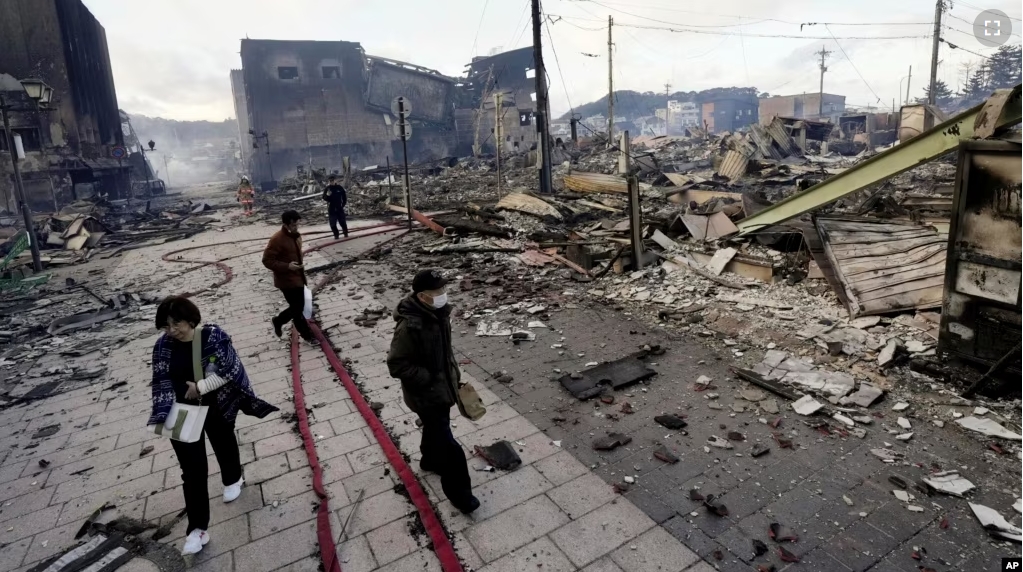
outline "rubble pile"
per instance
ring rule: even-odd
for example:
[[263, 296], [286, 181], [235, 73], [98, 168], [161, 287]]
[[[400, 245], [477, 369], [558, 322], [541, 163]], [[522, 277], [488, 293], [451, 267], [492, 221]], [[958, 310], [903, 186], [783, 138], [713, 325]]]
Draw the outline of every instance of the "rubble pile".
[[[57, 213], [36, 216], [34, 234], [40, 245], [41, 259], [45, 270], [85, 262], [95, 257], [110, 258], [124, 251], [186, 238], [203, 231], [219, 219], [211, 213], [217, 209], [206, 202], [175, 201], [163, 208], [155, 208], [151, 201], [129, 203], [125, 200], [111, 201], [99, 198], [77, 201], [66, 206]], [[23, 290], [41, 283], [42, 277], [31, 278], [31, 258], [28, 239], [24, 231], [11, 227], [2, 227], [0, 231], [0, 251], [6, 258], [0, 270], [4, 275], [0, 285], [5, 290]]]

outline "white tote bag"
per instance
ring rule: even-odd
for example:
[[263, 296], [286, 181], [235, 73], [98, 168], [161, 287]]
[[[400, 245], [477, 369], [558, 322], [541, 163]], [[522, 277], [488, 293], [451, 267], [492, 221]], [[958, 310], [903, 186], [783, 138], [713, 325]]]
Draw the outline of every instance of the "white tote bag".
[[[206, 417], [208, 412], [209, 406], [184, 404], [174, 402], [164, 424], [149, 425], [149, 430], [157, 435], [166, 436], [174, 440], [190, 443], [197, 442], [202, 436]], [[197, 381], [203, 378], [203, 371], [201, 365], [201, 329], [197, 327], [192, 341], [192, 355], [193, 375]]]
[[306, 286], [304, 289], [304, 301], [303, 314], [304, 318], [308, 320], [312, 318], [313, 312], [313, 302], [312, 293], [310, 289]]
[[150, 430], [158, 435], [166, 436], [174, 440], [190, 443], [196, 442], [201, 438], [209, 406], [174, 403], [166, 420], [163, 424], [149, 426]]

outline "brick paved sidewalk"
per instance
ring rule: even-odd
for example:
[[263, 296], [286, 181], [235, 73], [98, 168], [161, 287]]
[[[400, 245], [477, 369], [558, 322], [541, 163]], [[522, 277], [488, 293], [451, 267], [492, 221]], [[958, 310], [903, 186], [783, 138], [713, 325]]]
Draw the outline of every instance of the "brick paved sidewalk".
[[[105, 503], [117, 504], [118, 515], [168, 524], [183, 507], [179, 468], [166, 439], [154, 439], [143, 427], [150, 408], [149, 359], [154, 337], [151, 312], [138, 321], [109, 325], [135, 339], [105, 356], [98, 352], [76, 359], [81, 364], [106, 362], [109, 375], [81, 388], [60, 388], [54, 396], [0, 414], [0, 570], [23, 571], [69, 546], [86, 516]], [[425, 476], [426, 487], [467, 566], [479, 570], [549, 570], [705, 572], [712, 569], [625, 498], [614, 496], [601, 480], [480, 383], [476, 383], [490, 411], [477, 423], [454, 419], [456, 435], [467, 449], [503, 438], [516, 443], [525, 464], [513, 473], [472, 472], [475, 490], [483, 505], [470, 517], [460, 516], [440, 494], [436, 476]], [[288, 344], [273, 337], [267, 320], [283, 303], [258, 259], [263, 240], [241, 245], [215, 246], [185, 255], [207, 259], [245, 252], [255, 254], [230, 261], [235, 280], [218, 290], [195, 297], [206, 321], [223, 326], [231, 335], [258, 394], [283, 410], [262, 420], [239, 415], [237, 427], [246, 482], [241, 498], [226, 506], [218, 499], [222, 489], [214, 456], [210, 456], [211, 542], [192, 564], [197, 571], [318, 571], [311, 472], [289, 413], [293, 413]], [[439, 565], [425, 538], [414, 531], [413, 506], [394, 490], [395, 481], [374, 438], [317, 347], [302, 346], [300, 363], [311, 425], [330, 495], [333, 530], [338, 532], [360, 490], [366, 492], [338, 549], [344, 572], [438, 570]], [[318, 296], [320, 321], [343, 358], [350, 358], [368, 399], [385, 403], [381, 416], [406, 453], [417, 461], [419, 435], [412, 415], [401, 402], [398, 381], [389, 378], [384, 364], [392, 323], [386, 320], [369, 330], [350, 322], [363, 308], [379, 306], [370, 287], [343, 281]], [[111, 287], [142, 283], [159, 284], [163, 293], [196, 289], [221, 277], [214, 267], [180, 275], [187, 266], [160, 262], [159, 255], [185, 247], [267, 235], [275, 228], [255, 225], [128, 253], [109, 280]], [[21, 394], [46, 381], [46, 367], [66, 359], [57, 357], [40, 361], [22, 382]], [[387, 235], [334, 246], [329, 254], [359, 252]], [[185, 524], [180, 521], [165, 541], [180, 546]], [[52, 436], [33, 438], [35, 430], [58, 423], [61, 427]], [[327, 261], [326, 255], [312, 254], [305, 261], [310, 268]]]

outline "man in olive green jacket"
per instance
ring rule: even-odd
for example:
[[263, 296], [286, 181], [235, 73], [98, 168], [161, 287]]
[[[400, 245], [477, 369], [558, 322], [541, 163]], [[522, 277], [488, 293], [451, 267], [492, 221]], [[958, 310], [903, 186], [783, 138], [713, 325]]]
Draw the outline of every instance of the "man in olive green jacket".
[[401, 381], [404, 401], [422, 420], [421, 469], [439, 474], [445, 494], [455, 507], [465, 513], [473, 512], [481, 503], [472, 495], [470, 477], [463, 451], [451, 432], [450, 411], [455, 402], [460, 379], [460, 371], [451, 346], [450, 308], [447, 304], [446, 279], [436, 270], [423, 270], [416, 274], [412, 284], [413, 293], [399, 302], [393, 313], [396, 325], [387, 361], [390, 374]]

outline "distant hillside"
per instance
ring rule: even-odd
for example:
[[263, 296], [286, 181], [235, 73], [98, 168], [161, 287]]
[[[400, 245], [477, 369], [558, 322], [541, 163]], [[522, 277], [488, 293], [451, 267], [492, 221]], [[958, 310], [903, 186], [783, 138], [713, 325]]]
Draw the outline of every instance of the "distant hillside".
[[[703, 91], [675, 92], [666, 97], [664, 93], [640, 92], [625, 90], [615, 91], [615, 114], [629, 118], [654, 115], [656, 109], [666, 107], [666, 101], [671, 100], [701, 102], [725, 95], [758, 97], [756, 88], [747, 88], [731, 87], [729, 88], [715, 88]], [[574, 108], [578, 117], [583, 118], [600, 114], [607, 115], [607, 95], [597, 100]], [[571, 111], [563, 115], [560, 119], [565, 120], [571, 119]]]
[[218, 122], [204, 121], [180, 121], [128, 113], [132, 124], [139, 137], [142, 141], [154, 140], [158, 146], [172, 148], [192, 147], [197, 144], [238, 138], [238, 124], [233, 118]]

